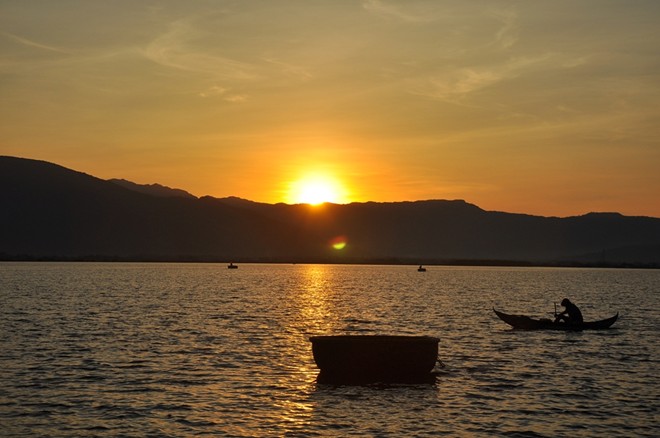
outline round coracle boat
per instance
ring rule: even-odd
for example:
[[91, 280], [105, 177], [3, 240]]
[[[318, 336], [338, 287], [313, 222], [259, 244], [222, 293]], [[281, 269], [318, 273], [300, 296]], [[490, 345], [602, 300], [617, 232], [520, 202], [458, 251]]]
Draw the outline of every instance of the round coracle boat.
[[338, 335], [336, 336], [315, 336], [310, 338], [314, 359], [320, 370], [318, 381], [323, 382], [404, 382], [424, 381], [434, 377], [431, 373], [437, 361], [439, 338], [427, 336], [379, 335]]

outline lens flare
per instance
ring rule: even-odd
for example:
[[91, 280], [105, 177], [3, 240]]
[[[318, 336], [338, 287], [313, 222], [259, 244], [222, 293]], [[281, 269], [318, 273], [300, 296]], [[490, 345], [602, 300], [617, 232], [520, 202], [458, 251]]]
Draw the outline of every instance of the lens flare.
[[335, 250], [340, 250], [344, 249], [347, 245], [348, 243], [348, 239], [344, 236], [338, 236], [331, 239], [330, 244]]

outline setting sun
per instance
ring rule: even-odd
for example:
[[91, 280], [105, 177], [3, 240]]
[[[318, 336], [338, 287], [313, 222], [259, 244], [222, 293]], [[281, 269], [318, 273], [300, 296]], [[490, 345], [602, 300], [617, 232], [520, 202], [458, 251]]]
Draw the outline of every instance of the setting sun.
[[331, 177], [323, 175], [311, 175], [302, 178], [292, 183], [289, 195], [289, 202], [316, 205], [328, 202], [333, 203], [343, 203], [347, 202], [344, 187], [337, 181]]

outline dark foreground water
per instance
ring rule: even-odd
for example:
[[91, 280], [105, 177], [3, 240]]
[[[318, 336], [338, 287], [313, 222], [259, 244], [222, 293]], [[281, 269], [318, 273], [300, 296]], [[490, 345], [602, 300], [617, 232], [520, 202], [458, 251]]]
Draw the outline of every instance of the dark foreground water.
[[[660, 431], [660, 342], [660, 270], [545, 269], [430, 267], [425, 274], [404, 266], [247, 265], [235, 270], [213, 264], [117, 264], [1, 263], [0, 268], [0, 436], [439, 436], [657, 436]], [[444, 364], [434, 384], [405, 385], [333, 386], [315, 383], [317, 373], [308, 339], [310, 335], [348, 333], [410, 334], [440, 336], [440, 358]], [[581, 306], [586, 319], [600, 319], [620, 311], [621, 317], [612, 330], [580, 333], [512, 331], [493, 314], [492, 307], [545, 317], [565, 295]]]

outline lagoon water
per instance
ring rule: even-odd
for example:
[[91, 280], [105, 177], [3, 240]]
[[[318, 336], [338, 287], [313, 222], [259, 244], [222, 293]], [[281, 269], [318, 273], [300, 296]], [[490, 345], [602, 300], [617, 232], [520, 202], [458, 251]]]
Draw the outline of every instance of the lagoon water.
[[[0, 436], [256, 436], [521, 436], [548, 437], [657, 436], [660, 430], [660, 270], [434, 267], [421, 274], [413, 266], [287, 265], [245, 264], [234, 270], [215, 264], [29, 263], [1, 263], [0, 268]], [[432, 384], [344, 386], [319, 385], [308, 336], [324, 334], [373, 334], [431, 335], [441, 337], [437, 381]], [[620, 311], [620, 319], [611, 330], [573, 333], [512, 331], [494, 316], [492, 308], [545, 317], [565, 295], [580, 305], [586, 320], [603, 318]]]

